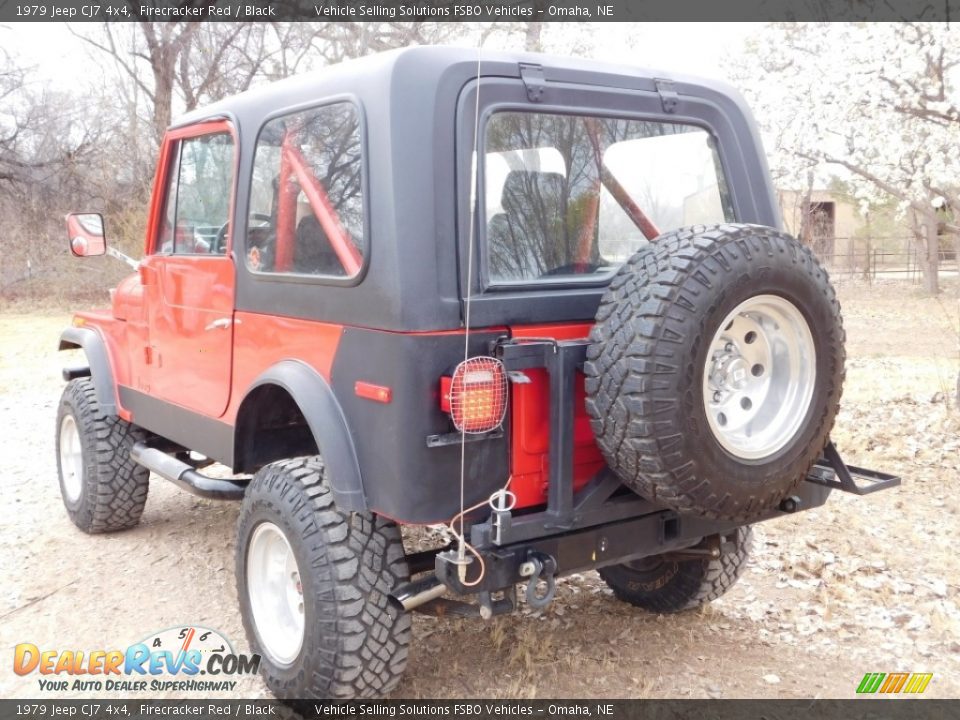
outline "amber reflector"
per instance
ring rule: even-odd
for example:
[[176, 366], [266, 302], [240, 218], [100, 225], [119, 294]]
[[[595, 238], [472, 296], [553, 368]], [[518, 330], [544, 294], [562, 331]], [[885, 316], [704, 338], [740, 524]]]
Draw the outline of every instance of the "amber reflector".
[[355, 382], [355, 394], [359, 397], [378, 402], [388, 404], [392, 401], [392, 392], [391, 388], [362, 381]]

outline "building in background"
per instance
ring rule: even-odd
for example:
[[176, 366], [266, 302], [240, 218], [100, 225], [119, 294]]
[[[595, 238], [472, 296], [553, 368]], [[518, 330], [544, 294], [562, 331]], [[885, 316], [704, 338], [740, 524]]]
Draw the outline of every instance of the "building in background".
[[861, 211], [859, 203], [847, 193], [837, 190], [815, 189], [810, 192], [782, 189], [777, 193], [785, 230], [801, 239], [803, 243], [810, 247], [834, 274], [859, 274], [865, 277], [896, 277], [916, 279], [920, 271], [914, 232], [909, 214], [899, 215], [894, 206], [875, 209], [868, 214]]
[[[837, 261], [854, 252], [856, 244], [849, 241], [862, 239], [871, 234], [868, 221], [861, 213], [854, 200], [847, 195], [828, 190], [814, 190], [809, 193], [791, 190], [778, 190], [778, 198], [786, 232], [798, 237], [829, 265], [839, 265]], [[904, 228], [905, 237], [909, 232]]]

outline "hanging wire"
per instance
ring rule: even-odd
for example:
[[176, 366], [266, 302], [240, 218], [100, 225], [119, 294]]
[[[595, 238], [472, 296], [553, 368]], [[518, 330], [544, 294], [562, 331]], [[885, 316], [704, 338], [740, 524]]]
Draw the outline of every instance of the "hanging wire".
[[[479, 106], [481, 83], [481, 68], [483, 48], [482, 37], [477, 50], [476, 88], [473, 136], [474, 144], [470, 184], [470, 206], [467, 256], [466, 289], [464, 315], [464, 362], [468, 361], [471, 318], [473, 264], [478, 202], [477, 181], [480, 160], [479, 119]], [[482, 506], [485, 502], [465, 509], [466, 432], [461, 430], [460, 477], [460, 512], [452, 518], [448, 526], [458, 539], [458, 552], [459, 574], [461, 583], [468, 587], [476, 585], [482, 581], [485, 571], [484, 561], [480, 554], [466, 541], [464, 533], [464, 518], [467, 513]], [[466, 582], [467, 550], [477, 558], [481, 570], [475, 581]], [[459, 518], [459, 534], [453, 527]]]

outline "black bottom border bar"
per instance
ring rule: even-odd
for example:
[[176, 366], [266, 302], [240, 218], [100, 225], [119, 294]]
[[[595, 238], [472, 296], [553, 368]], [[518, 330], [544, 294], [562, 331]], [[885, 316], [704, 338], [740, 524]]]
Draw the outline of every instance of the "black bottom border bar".
[[75, 717], [91, 720], [115, 720], [119, 718], [260, 718], [267, 717], [315, 719], [320, 718], [537, 718], [586, 717], [616, 720], [652, 719], [657, 720], [779, 720], [789, 718], [808, 718], [828, 720], [868, 719], [917, 720], [958, 717], [960, 700], [900, 696], [874, 697], [843, 699], [806, 700], [802, 699], [738, 700], [606, 700], [602, 699], [528, 700], [434, 700], [326, 701], [296, 700], [282, 702], [274, 700], [201, 699], [179, 700], [129, 699], [52, 699], [0, 700], [0, 720], [32, 718], [36, 720]]

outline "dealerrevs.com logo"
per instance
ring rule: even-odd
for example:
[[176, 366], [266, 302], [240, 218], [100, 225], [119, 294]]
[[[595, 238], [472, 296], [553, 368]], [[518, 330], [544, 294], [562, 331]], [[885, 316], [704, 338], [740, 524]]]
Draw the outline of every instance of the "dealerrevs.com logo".
[[229, 641], [217, 631], [197, 626], [186, 626], [161, 631], [123, 649], [65, 650], [43, 649], [32, 643], [19, 643], [14, 650], [13, 670], [20, 677], [37, 673], [39, 690], [46, 692], [89, 691], [123, 693], [147, 691], [183, 691], [190, 692], [233, 691], [238, 681], [229, 678], [257, 673], [261, 656], [235, 653]]

